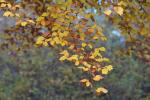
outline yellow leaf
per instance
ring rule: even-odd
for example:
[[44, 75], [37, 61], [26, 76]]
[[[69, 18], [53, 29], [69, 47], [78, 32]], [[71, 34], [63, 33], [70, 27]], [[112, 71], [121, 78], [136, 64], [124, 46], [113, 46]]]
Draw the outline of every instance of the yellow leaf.
[[91, 86], [91, 82], [87, 81], [86, 83], [86, 87], [87, 87]]
[[60, 22], [64, 22], [65, 21], [64, 18], [60, 18], [58, 19]]
[[7, 6], [9, 8], [11, 8], [12, 7], [10, 3], [8, 3]]
[[85, 66], [89, 68], [91, 67], [91, 65], [84, 61], [83, 64]]
[[98, 36], [94, 36], [93, 39], [95, 40], [100, 38]]
[[16, 13], [15, 15], [16, 17], [20, 17], [20, 15]]
[[42, 22], [40, 21], [44, 20], [44, 17], [39, 17], [35, 20], [38, 22]]
[[84, 57], [82, 54], [79, 58], [79, 59], [83, 59]]
[[24, 21], [25, 22], [21, 22], [21, 26], [26, 26], [28, 23]]
[[6, 17], [10, 16], [11, 17], [15, 15], [11, 12], [9, 11], [5, 11], [7, 12], [4, 12], [3, 16], [7, 16]]
[[109, 65], [105, 67], [109, 70], [107, 71], [111, 71], [113, 69], [112, 65]]
[[2, 8], [6, 7], [7, 5], [4, 3], [3, 2], [0, 6]]
[[67, 57], [69, 57], [69, 54], [67, 50], [65, 50], [59, 53], [62, 54]]
[[73, 48], [74, 50], [74, 47], [76, 46], [72, 45], [68, 48], [72, 50]]
[[45, 20], [41, 20], [41, 23], [40, 21], [41, 25], [45, 26], [47, 24]]
[[0, 4], [1, 3], [7, 2], [4, 0], [0, 0]]
[[53, 36], [57, 36], [59, 34], [57, 32], [53, 32], [52, 35]]
[[87, 44], [86, 43], [82, 43], [82, 47], [85, 47]]
[[62, 32], [58, 32], [58, 33], [61, 38], [64, 37], [68, 36], [69, 32], [68, 31], [64, 31], [62, 34]]
[[43, 43], [44, 39], [44, 37], [40, 36], [39, 36], [36, 41], [36, 44], [39, 45]]
[[44, 12], [42, 15], [42, 17], [47, 17], [49, 14], [50, 13]]
[[79, 61], [78, 60], [78, 55], [72, 55], [68, 60], [72, 61], [73, 60]]
[[98, 81], [104, 78], [100, 75], [97, 75], [93, 77], [94, 82], [95, 81]]
[[88, 87], [92, 85], [90, 81], [87, 79], [83, 79], [81, 80], [80, 81], [80, 82], [85, 84], [86, 87]]
[[92, 85], [90, 81], [87, 79], [83, 79], [81, 80], [80, 81], [80, 82], [85, 84], [86, 87], [88, 87]]
[[44, 46], [48, 46], [48, 43], [46, 42], [43, 43]]
[[93, 59], [96, 57], [93, 55], [92, 55], [88, 58]]
[[67, 45], [68, 42], [66, 41], [62, 41], [60, 42], [61, 46], [63, 46]]
[[108, 9], [109, 10], [105, 10], [104, 13], [105, 14], [109, 16], [112, 12], [112, 11]]
[[141, 35], [145, 35], [145, 36], [149, 34], [149, 29], [144, 27], [145, 28], [143, 28], [140, 30], [141, 32], [140, 31]]
[[102, 42], [103, 41], [107, 41], [107, 38], [103, 36], [104, 37], [101, 37]]
[[82, 33], [80, 35], [80, 40], [83, 40], [81, 41], [85, 40], [85, 35], [86, 34]]
[[95, 61], [100, 62], [104, 61], [101, 59], [103, 58], [97, 58], [99, 59], [95, 59]]
[[111, 61], [107, 58], [103, 58], [103, 61], [108, 62], [109, 62]]
[[85, 67], [77, 67], [83, 70], [85, 72], [89, 71], [89, 68]]
[[79, 81], [83, 83], [89, 81], [88, 79], [83, 79]]
[[122, 15], [124, 10], [122, 7], [118, 6], [116, 7], [114, 7], [114, 11], [120, 15]]
[[84, 67], [81, 69], [85, 72], [89, 71], [89, 68], [85, 67]]
[[18, 8], [22, 7], [18, 4], [17, 4], [13, 7]]
[[76, 61], [75, 64], [76, 66], [80, 64], [79, 61]]
[[58, 18], [58, 14], [54, 13], [53, 14], [52, 12], [51, 17], [56, 18]]
[[59, 44], [60, 43], [60, 39], [57, 37], [56, 36], [53, 40], [57, 43], [55, 44]]
[[100, 94], [101, 93], [108, 93], [108, 90], [102, 87], [100, 87], [96, 89], [96, 93]]
[[95, 49], [90, 58], [92, 57], [96, 58], [94, 57], [101, 56], [100, 51], [99, 53], [99, 48], [95, 48]]
[[94, 47], [90, 44], [88, 44], [89, 48], [92, 49]]
[[65, 56], [63, 56], [58, 59], [61, 61], [63, 61], [67, 59], [67, 57]]
[[32, 24], [36, 23], [32, 20], [26, 20], [30, 23], [34, 23]]
[[53, 40], [51, 40], [50, 43], [53, 47], [55, 45], [55, 41]]
[[105, 75], [108, 74], [108, 69], [104, 68], [101, 70], [103, 72], [101, 73]]
[[103, 68], [98, 68], [97, 71], [99, 71]]
[[69, 32], [68, 31], [64, 31], [63, 33], [63, 37], [64, 37], [68, 36]]
[[101, 51], [105, 51], [107, 50], [103, 47], [100, 47], [99, 50]]
[[126, 2], [122, 1], [121, 0], [118, 4], [119, 6], [123, 6], [121, 5], [126, 6], [127, 6]]

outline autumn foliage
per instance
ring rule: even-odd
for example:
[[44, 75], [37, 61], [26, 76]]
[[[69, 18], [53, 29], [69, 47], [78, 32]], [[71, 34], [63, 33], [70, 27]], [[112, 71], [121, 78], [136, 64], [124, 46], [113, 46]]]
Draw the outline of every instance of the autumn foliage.
[[[108, 39], [103, 32], [103, 28], [97, 23], [95, 19], [95, 15], [105, 15], [110, 22], [121, 30], [122, 35], [126, 37], [128, 43], [132, 44], [129, 48], [133, 48], [132, 47], [133, 43], [137, 43], [140, 39], [140, 38], [145, 37], [149, 39], [150, 35], [149, 27], [149, 23], [143, 24], [146, 22], [150, 21], [150, 16], [146, 14], [148, 14], [148, 1], [144, 0], [132, 0], [134, 1], [128, 0], [103, 0], [99, 1], [95, 0], [21, 0], [20, 2], [16, 2], [12, 0], [0, 0], [0, 7], [3, 11], [3, 16], [8, 17], [12, 17], [16, 19], [16, 25], [11, 29], [7, 31], [11, 32], [22, 33], [28, 33], [23, 37], [24, 41], [22, 43], [24, 47], [31, 47], [27, 44], [31, 44], [37, 47], [44, 46], [53, 48], [57, 50], [60, 56], [59, 61], [65, 61], [73, 63], [75, 67], [80, 69], [87, 74], [87, 77], [81, 77], [80, 83], [85, 86], [93, 89], [98, 95], [102, 93], [106, 93], [109, 91], [102, 86], [96, 87], [95, 83], [100, 81], [104, 79], [105, 75], [106, 75], [113, 70], [111, 63], [111, 61], [104, 55], [108, 53], [106, 49], [103, 45]], [[95, 8], [96, 13], [89, 11], [87, 11], [92, 8]], [[18, 38], [20, 41], [22, 36], [19, 35]], [[12, 39], [17, 37], [13, 35], [11, 39]], [[20, 50], [22, 46], [17, 48], [17, 50]], [[134, 48], [137, 50], [138, 46]], [[147, 51], [147, 55], [150, 53]], [[44, 29], [45, 31], [40, 32]], [[25, 40], [27, 42], [24, 44]]]

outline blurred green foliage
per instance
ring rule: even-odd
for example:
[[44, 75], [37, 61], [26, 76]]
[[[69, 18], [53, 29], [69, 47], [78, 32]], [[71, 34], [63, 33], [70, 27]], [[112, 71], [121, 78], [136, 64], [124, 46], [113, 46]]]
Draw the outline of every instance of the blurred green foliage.
[[63, 62], [58, 61], [58, 57], [57, 56], [56, 51], [49, 48], [45, 48], [41, 47], [42, 48], [34, 48], [30, 49], [25, 52], [14, 52], [7, 50], [1, 50], [0, 55], [0, 100], [150, 100], [150, 94], [144, 92], [142, 88], [150, 85], [150, 68], [144, 64], [144, 63], [133, 56], [121, 55], [114, 50], [108, 55], [111, 57], [113, 66], [114, 66], [114, 71], [108, 75], [109, 76], [97, 84], [104, 86], [110, 90], [108, 94], [100, 96], [96, 96], [92, 91], [81, 86], [79, 79], [83, 76], [81, 71], [80, 71], [73, 66], [73, 64], [67, 62]]

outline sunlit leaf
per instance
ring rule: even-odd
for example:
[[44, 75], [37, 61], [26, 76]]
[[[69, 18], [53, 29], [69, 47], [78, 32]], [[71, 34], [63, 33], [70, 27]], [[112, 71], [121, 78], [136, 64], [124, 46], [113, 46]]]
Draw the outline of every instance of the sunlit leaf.
[[101, 70], [102, 74], [107, 75], [108, 73], [108, 69], [104, 68]]
[[40, 45], [44, 42], [43, 41], [45, 38], [41, 36], [39, 36], [36, 41], [37, 46], [38, 45]]
[[96, 89], [96, 93], [99, 94], [104, 93], [108, 93], [108, 90], [102, 87], [100, 87]]
[[108, 9], [104, 11], [104, 14], [108, 15], [108, 16], [113, 12], [109, 9]]
[[25, 22], [21, 22], [21, 26], [26, 26], [28, 23], [24, 21]]
[[120, 15], [122, 15], [124, 10], [123, 8], [119, 6], [115, 6], [114, 9], [114, 11]]
[[100, 75], [97, 75], [93, 77], [93, 80], [95, 81], [99, 81], [104, 78]]
[[3, 16], [7, 16], [6, 17], [10, 16], [11, 17], [15, 15], [11, 12], [9, 11], [5, 11], [7, 12], [4, 12]]

